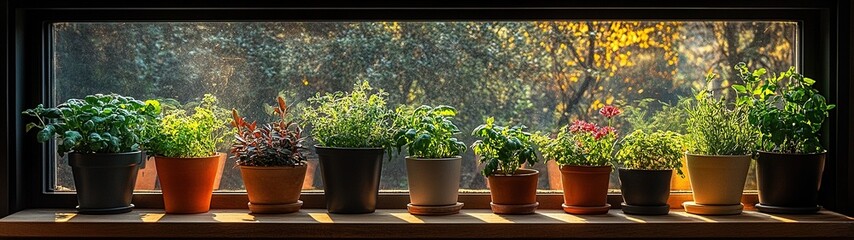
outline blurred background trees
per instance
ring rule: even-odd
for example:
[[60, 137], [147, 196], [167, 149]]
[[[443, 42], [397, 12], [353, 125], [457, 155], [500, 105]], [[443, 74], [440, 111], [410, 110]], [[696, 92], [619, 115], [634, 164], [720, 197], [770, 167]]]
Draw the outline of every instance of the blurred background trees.
[[[62, 101], [95, 93], [117, 93], [138, 98], [168, 98], [183, 102], [194, 101], [207, 92], [217, 95], [226, 107], [237, 108], [250, 119], [270, 119], [264, 108], [280, 93], [298, 108], [306, 104], [305, 100], [317, 93], [349, 90], [355, 81], [365, 79], [390, 93], [391, 104], [454, 105], [460, 112], [457, 120], [464, 133], [459, 137], [467, 143], [474, 141], [468, 133], [490, 115], [503, 124], [518, 123], [527, 125], [531, 131], [551, 132], [574, 119], [596, 117], [595, 111], [605, 105], [630, 105], [641, 99], [651, 98], [675, 105], [680, 96], [692, 96], [692, 90], [702, 86], [705, 74], [716, 71], [725, 80], [715, 88], [724, 92], [737, 78], [731, 66], [738, 62], [747, 62], [750, 68], [763, 67], [778, 72], [796, 64], [797, 24], [792, 22], [664, 22], [642, 21], [534, 21], [528, 22], [248, 22], [168, 23], [54, 23], [53, 61], [56, 101]], [[385, 162], [382, 189], [406, 189], [404, 161]], [[470, 150], [465, 156], [462, 188], [486, 188]], [[239, 174], [228, 162], [222, 189], [242, 189]], [[58, 163], [57, 186], [73, 186], [67, 167]], [[629, 132], [631, 125], [625, 124], [619, 132]], [[543, 188], [548, 187], [548, 181], [540, 181]]]

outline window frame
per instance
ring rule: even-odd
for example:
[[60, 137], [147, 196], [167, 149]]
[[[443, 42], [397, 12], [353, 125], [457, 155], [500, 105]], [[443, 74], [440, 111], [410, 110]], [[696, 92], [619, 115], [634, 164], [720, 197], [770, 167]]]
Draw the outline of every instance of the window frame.
[[[76, 205], [75, 193], [47, 192], [47, 185], [53, 172], [49, 159], [54, 153], [49, 144], [38, 144], [33, 134], [25, 134], [21, 111], [43, 102], [53, 102], [51, 90], [51, 23], [63, 21], [137, 21], [146, 22], [169, 21], [338, 21], [397, 20], [401, 21], [488, 20], [590, 19], [599, 20], [781, 20], [798, 22], [797, 62], [802, 73], [820, 80], [816, 85], [830, 102], [839, 106], [828, 118], [823, 137], [830, 149], [820, 192], [820, 200], [827, 209], [854, 215], [854, 182], [854, 166], [850, 159], [854, 151], [850, 136], [854, 135], [854, 129], [847, 125], [851, 117], [850, 99], [846, 91], [854, 90], [848, 81], [852, 75], [850, 53], [850, 20], [851, 4], [843, 0], [788, 1], [762, 0], [747, 1], [719, 0], [715, 2], [667, 0], [648, 3], [622, 0], [561, 3], [535, 0], [515, 3], [491, 3], [487, 5], [459, 2], [440, 3], [363, 1], [358, 3], [335, 3], [322, 1], [302, 2], [286, 2], [255, 0], [210, 2], [201, 0], [183, 1], [110, 1], [12, 0], [7, 9], [7, 49], [6, 103], [2, 107], [6, 114], [0, 151], [0, 217], [27, 208], [65, 208]], [[245, 193], [215, 193], [212, 202], [213, 208], [245, 208]], [[408, 201], [406, 193], [380, 193], [378, 208], [403, 208]], [[160, 193], [136, 193], [133, 201], [140, 208], [162, 208]], [[489, 194], [467, 193], [460, 196], [468, 207], [488, 208]], [[302, 194], [307, 208], [323, 208], [323, 194], [310, 192]], [[562, 195], [552, 193], [537, 195], [542, 203], [562, 202]], [[622, 201], [619, 194], [609, 194], [612, 204]], [[674, 199], [684, 199], [686, 194], [674, 194]], [[745, 195], [748, 200], [756, 198], [756, 193]]]

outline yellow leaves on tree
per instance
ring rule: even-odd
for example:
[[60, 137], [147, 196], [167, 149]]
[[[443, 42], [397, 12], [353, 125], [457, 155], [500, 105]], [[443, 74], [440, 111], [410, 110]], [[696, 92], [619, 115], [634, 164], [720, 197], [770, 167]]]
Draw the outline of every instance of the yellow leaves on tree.
[[[679, 56], [673, 44], [680, 36], [677, 30], [681, 23], [673, 22], [648, 22], [634, 21], [630, 22], [614, 21], [544, 21], [525, 27], [519, 28], [519, 34], [504, 34], [505, 29], [498, 29], [496, 33], [500, 37], [514, 38], [519, 35], [528, 43], [535, 43], [529, 50], [542, 73], [530, 80], [542, 82], [545, 90], [558, 99], [556, 109], [570, 111], [578, 115], [590, 113], [590, 109], [605, 103], [589, 99], [609, 99], [612, 103], [614, 98], [621, 99], [627, 92], [606, 90], [621, 86], [633, 84], [621, 82], [626, 77], [620, 72], [627, 71], [641, 61], [652, 61], [667, 62], [664, 75], [672, 75], [675, 71]], [[570, 114], [558, 114], [565, 117], [558, 119], [558, 124], [564, 124], [568, 122]]]

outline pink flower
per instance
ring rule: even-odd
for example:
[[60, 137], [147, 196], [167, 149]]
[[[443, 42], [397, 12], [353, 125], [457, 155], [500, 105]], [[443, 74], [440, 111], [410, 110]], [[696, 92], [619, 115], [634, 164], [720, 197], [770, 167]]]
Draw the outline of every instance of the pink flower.
[[594, 133], [594, 136], [595, 140], [599, 140], [604, 137], [610, 134], [615, 133], [615, 129], [613, 127], [607, 126], [605, 127], [597, 128]]
[[621, 112], [622, 111], [618, 108], [614, 106], [605, 106], [599, 110], [599, 113], [609, 119], [620, 114]]
[[569, 129], [570, 132], [575, 133], [582, 131], [588, 132], [592, 132], [597, 128], [595, 124], [593, 123], [589, 123], [585, 121], [581, 120], [575, 120], [572, 124]]

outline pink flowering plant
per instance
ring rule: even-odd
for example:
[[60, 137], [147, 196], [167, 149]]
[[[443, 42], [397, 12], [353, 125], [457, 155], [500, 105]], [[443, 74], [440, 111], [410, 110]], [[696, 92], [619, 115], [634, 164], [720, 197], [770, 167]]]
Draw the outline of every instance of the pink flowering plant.
[[621, 110], [614, 106], [605, 106], [599, 110], [599, 114], [607, 119], [607, 125], [601, 126], [594, 123], [581, 120], [575, 120], [570, 125], [562, 127], [554, 139], [552, 139], [542, 136], [537, 137], [537, 141], [541, 148], [541, 152], [546, 159], [552, 159], [561, 165], [594, 166], [607, 166], [612, 164], [616, 142], [618, 138], [618, 134], [612, 124], [615, 117], [621, 114]]

